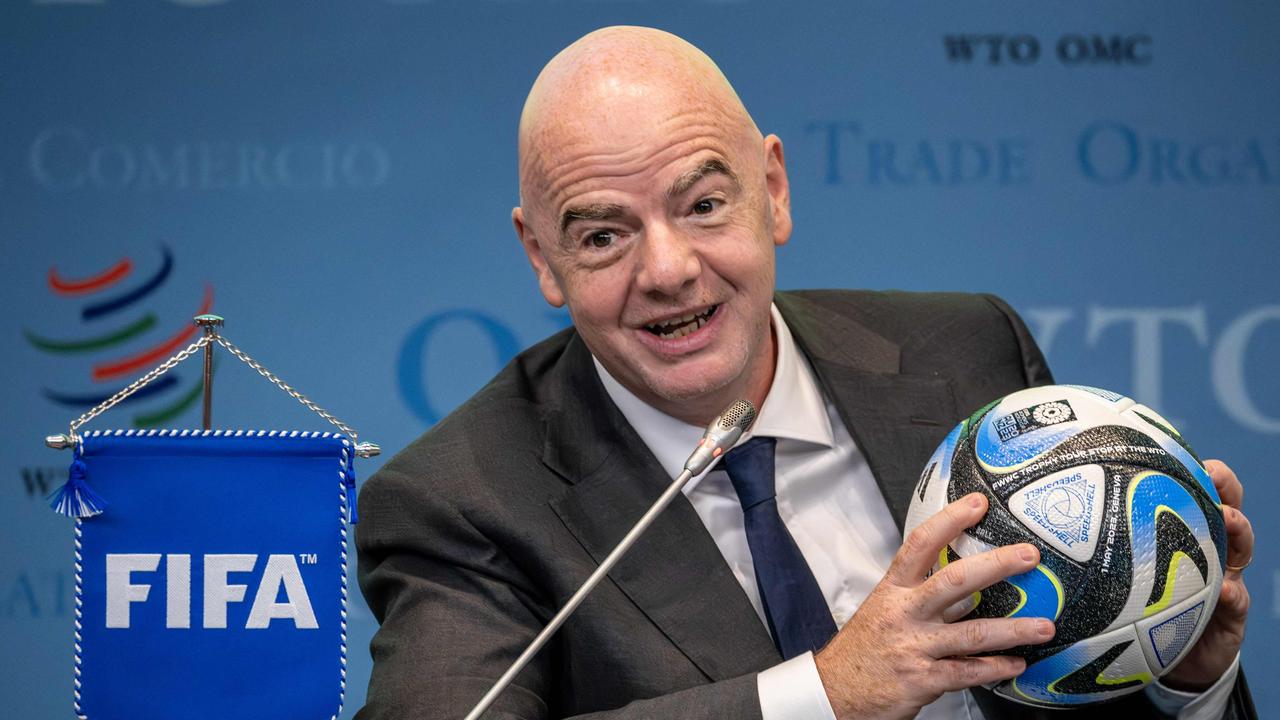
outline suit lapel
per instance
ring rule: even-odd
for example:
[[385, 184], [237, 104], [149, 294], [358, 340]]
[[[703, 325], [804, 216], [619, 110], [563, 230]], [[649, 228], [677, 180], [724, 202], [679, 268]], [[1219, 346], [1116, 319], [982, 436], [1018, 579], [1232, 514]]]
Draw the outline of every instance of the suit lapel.
[[[769, 635], [689, 501], [680, 494], [610, 573], [610, 579], [710, 680], [722, 680], [765, 669], [781, 660]], [[661, 466], [610, 399], [600, 383], [588, 351], [577, 336], [573, 336], [550, 384], [559, 406], [547, 415], [544, 463], [573, 484], [563, 496], [550, 502], [556, 514], [598, 564], [670, 484]]]
[[865, 457], [898, 528], [903, 527], [914, 486], [926, 460], [955, 422], [955, 399], [947, 378], [900, 373], [900, 348], [887, 339], [845, 315], [838, 314], [800, 296], [781, 293], [774, 299], [800, 347], [809, 359], [825, 392], [832, 399], [845, 425]]

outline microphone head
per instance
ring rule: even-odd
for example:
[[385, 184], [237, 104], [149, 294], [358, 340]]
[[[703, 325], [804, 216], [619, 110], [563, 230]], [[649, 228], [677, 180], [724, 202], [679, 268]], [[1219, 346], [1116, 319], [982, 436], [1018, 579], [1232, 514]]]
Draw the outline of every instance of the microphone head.
[[738, 399], [717, 418], [716, 424], [720, 430], [728, 430], [736, 427], [744, 431], [753, 423], [756, 416], [756, 409], [750, 401]]
[[696, 476], [706, 469], [714, 459], [730, 449], [752, 423], [756, 416], [756, 409], [751, 402], [744, 400], [737, 400], [710, 423], [699, 444], [685, 464], [685, 470]]

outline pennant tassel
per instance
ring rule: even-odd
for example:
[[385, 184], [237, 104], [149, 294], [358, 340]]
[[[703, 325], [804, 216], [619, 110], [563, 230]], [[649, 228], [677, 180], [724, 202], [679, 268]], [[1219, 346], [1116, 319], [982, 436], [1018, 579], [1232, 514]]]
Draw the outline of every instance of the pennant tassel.
[[67, 482], [49, 497], [50, 507], [59, 514], [74, 518], [88, 518], [102, 513], [109, 504], [88, 485], [86, 468], [77, 448], [77, 454], [70, 467]]
[[343, 472], [343, 480], [346, 487], [346, 499], [349, 523], [355, 525], [358, 521], [356, 480], [352, 454], [346, 453], [345, 462]]

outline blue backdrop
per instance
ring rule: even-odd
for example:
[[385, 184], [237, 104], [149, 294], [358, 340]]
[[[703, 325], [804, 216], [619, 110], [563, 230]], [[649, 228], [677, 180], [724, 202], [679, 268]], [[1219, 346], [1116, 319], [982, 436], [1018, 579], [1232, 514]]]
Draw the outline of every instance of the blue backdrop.
[[[186, 342], [190, 317], [206, 305], [228, 318], [226, 335], [384, 448], [400, 448], [477, 388], [512, 354], [568, 322], [542, 302], [510, 227], [508, 210], [517, 202], [514, 134], [521, 102], [537, 71], [558, 49], [590, 29], [615, 22], [654, 25], [687, 37], [719, 62], [762, 127], [785, 142], [793, 187], [796, 233], [779, 257], [781, 286], [980, 290], [1001, 293], [1027, 317], [1060, 379], [1129, 393], [1174, 420], [1204, 456], [1225, 458], [1243, 477], [1260, 548], [1248, 577], [1254, 600], [1245, 655], [1263, 716], [1280, 711], [1280, 689], [1272, 683], [1280, 634], [1280, 493], [1267, 454], [1280, 434], [1280, 294], [1276, 289], [1280, 219], [1279, 5], [1262, 3], [819, 3], [760, 0], [347, 0], [343, 2], [220, 0], [13, 0], [0, 9], [0, 234], [3, 241], [0, 499], [0, 658], [6, 715], [27, 718], [69, 717], [71, 710], [71, 527], [41, 500], [65, 475], [69, 456], [44, 449], [40, 440]], [[216, 427], [327, 429], [322, 422], [228, 357], [217, 368]], [[198, 426], [198, 368], [184, 366], [163, 386], [88, 427]], [[369, 668], [366, 646], [376, 624], [357, 598], [351, 621], [352, 662], [347, 717], [361, 704]], [[363, 461], [356, 468], [366, 478], [378, 461]]]

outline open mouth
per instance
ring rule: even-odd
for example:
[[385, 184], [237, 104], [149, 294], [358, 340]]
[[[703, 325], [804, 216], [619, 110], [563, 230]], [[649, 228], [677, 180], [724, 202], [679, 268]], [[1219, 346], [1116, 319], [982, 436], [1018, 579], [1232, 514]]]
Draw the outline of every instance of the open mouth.
[[718, 309], [718, 305], [714, 305], [703, 312], [670, 319], [662, 322], [646, 325], [645, 329], [651, 333], [663, 339], [676, 339], [694, 332], [706, 325]]

